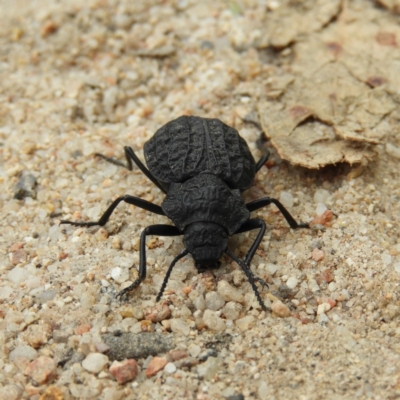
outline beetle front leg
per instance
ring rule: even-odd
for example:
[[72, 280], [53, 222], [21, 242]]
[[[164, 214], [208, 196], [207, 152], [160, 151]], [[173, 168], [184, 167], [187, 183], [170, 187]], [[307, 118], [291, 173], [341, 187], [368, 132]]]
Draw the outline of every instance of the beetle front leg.
[[[139, 267], [138, 274], [138, 278], [130, 285], [119, 292], [117, 298], [123, 296], [128, 292], [139, 286], [142, 281], [146, 278], [146, 236], [150, 235], [169, 236], [178, 236], [182, 234], [177, 227], [169, 225], [153, 225], [145, 228], [141, 234], [140, 243]], [[182, 258], [184, 256], [181, 254]]]
[[245, 222], [235, 234], [245, 232], [256, 229], [260, 229], [255, 240], [249, 250], [245, 257], [244, 261], [248, 266], [251, 262], [253, 257], [261, 242], [266, 230], [266, 226], [265, 221], [260, 218], [255, 218], [249, 220]]
[[253, 275], [253, 279], [259, 282], [263, 287], [268, 286], [266, 282], [261, 278], [260, 278], [253, 273], [250, 268], [250, 264], [253, 258], [255, 253], [259, 246], [265, 233], [266, 229], [266, 225], [263, 219], [258, 218], [254, 218], [247, 221], [243, 224], [235, 234], [241, 233], [256, 229], [261, 229], [258, 233], [256, 238], [248, 251], [243, 261], [246, 267], [247, 266], [249, 273]]

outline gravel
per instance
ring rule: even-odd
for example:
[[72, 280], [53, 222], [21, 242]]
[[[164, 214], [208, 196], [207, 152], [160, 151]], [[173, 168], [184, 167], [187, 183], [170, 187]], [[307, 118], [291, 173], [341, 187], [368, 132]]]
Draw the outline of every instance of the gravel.
[[[82, 2], [20, 1], [7, 3], [0, 28], [0, 244], [0, 398], [126, 399], [145, 398], [249, 399], [290, 398], [314, 399], [393, 398], [399, 397], [400, 333], [399, 315], [400, 233], [398, 153], [400, 142], [397, 126], [390, 126], [390, 145], [376, 146], [377, 160], [367, 166], [338, 165], [317, 171], [295, 168], [283, 161], [267, 141], [271, 156], [244, 197], [247, 202], [267, 195], [282, 200], [297, 220], [316, 223], [313, 230], [291, 230], [274, 205], [252, 214], [265, 220], [268, 229], [252, 261], [251, 270], [269, 284], [259, 291], [268, 311], [262, 311], [240, 266], [223, 256], [220, 268], [200, 275], [189, 255], [177, 263], [160, 303], [154, 302], [171, 260], [183, 250], [182, 237], [150, 237], [147, 242], [147, 278], [122, 301], [115, 295], [137, 278], [140, 233], [148, 225], [169, 223], [165, 218], [122, 203], [105, 227], [81, 228], [59, 225], [60, 219], [87, 220], [97, 219], [115, 198], [126, 193], [160, 204], [165, 196], [136, 168], [132, 172], [95, 157], [96, 151], [123, 161], [123, 146], [130, 145], [143, 161], [143, 145], [162, 124], [183, 114], [217, 117], [238, 129], [257, 160], [262, 154], [259, 129], [241, 119], [253, 113], [267, 91], [271, 94], [282, 73], [289, 73], [296, 54], [292, 45], [278, 52], [256, 46], [263, 34], [263, 15], [283, 3], [246, 0], [234, 2], [157, 1]], [[242, 258], [256, 237], [256, 231], [233, 236], [228, 246]], [[351, 1], [342, 17], [351, 18], [358, 13], [389, 13], [368, 2]], [[332, 45], [319, 49], [323, 57]], [[148, 366], [161, 360], [148, 375]], [[15, 198], [18, 186], [24, 191]]]

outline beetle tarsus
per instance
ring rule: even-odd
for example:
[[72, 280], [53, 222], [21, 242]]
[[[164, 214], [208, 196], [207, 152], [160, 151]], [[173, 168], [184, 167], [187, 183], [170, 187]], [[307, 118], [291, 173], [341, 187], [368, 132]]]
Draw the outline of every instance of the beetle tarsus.
[[138, 278], [132, 284], [125, 288], [120, 291], [116, 296], [117, 298], [121, 298], [127, 295], [127, 293], [131, 291], [140, 285], [142, 281], [142, 279]]
[[117, 159], [115, 159], [111, 157], [106, 156], [100, 153], [95, 153], [94, 156], [99, 157], [103, 159], [108, 162], [118, 166], [120, 166], [124, 168], [128, 169], [130, 168], [121, 161]]
[[63, 224], [68, 224], [73, 226], [88, 227], [99, 225], [100, 225], [99, 222], [78, 222], [66, 220], [60, 220], [60, 225]]
[[225, 252], [230, 257], [241, 267], [243, 271], [246, 275], [248, 279], [256, 297], [263, 311], [267, 311], [267, 309], [261, 297], [257, 287], [254, 282], [255, 278], [257, 278], [246, 264], [232, 253], [232, 252], [227, 249]]

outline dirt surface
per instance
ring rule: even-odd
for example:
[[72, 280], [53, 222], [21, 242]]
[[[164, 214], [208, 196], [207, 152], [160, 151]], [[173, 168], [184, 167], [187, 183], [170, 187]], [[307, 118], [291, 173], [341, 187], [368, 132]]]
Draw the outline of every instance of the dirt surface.
[[[2, 20], [0, 27], [0, 252], [0, 398], [15, 399], [277, 399], [392, 399], [400, 397], [400, 312], [399, 167], [400, 149], [399, 110], [399, 1], [354, 0], [350, 1], [134, 1], [130, 0], [78, 2], [1, 0]], [[168, 219], [125, 204], [119, 206], [105, 227], [79, 228], [59, 225], [60, 219], [97, 220], [114, 198], [127, 193], [160, 204], [165, 196], [136, 168], [132, 172], [93, 156], [97, 152], [123, 160], [123, 145], [130, 145], [143, 161], [143, 145], [159, 127], [183, 114], [220, 119], [239, 130], [257, 161], [268, 147], [272, 155], [244, 196], [247, 202], [267, 195], [281, 200], [298, 221], [313, 222], [310, 230], [291, 230], [278, 210], [271, 206], [254, 213], [266, 221], [268, 229], [252, 263], [252, 270], [270, 285], [259, 291], [268, 311], [262, 311], [240, 266], [223, 256], [220, 269], [199, 275], [190, 256], [177, 263], [160, 303], [154, 302], [170, 262], [183, 249], [182, 238], [155, 237], [147, 239], [148, 271], [146, 281], [123, 301], [115, 295], [137, 278], [140, 232], [150, 224], [168, 223]], [[231, 237], [229, 247], [243, 257], [255, 237], [254, 232]], [[269, 141], [261, 140], [258, 125], [245, 121], [261, 122]], [[328, 107], [327, 98], [337, 103], [336, 111]], [[332, 164], [314, 171], [298, 165], [319, 167]], [[294, 119], [285, 121], [285, 112]], [[136, 361], [124, 362], [124, 356]]]

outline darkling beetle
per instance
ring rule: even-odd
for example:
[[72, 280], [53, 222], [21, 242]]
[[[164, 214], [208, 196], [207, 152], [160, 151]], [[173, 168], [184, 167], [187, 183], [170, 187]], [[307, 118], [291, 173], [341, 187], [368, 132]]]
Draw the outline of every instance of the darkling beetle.
[[[267, 310], [254, 281], [266, 284], [262, 279], [254, 275], [250, 268], [251, 261], [265, 233], [266, 225], [262, 218], [250, 218], [251, 212], [271, 204], [275, 204], [293, 229], [310, 227], [305, 223], [298, 223], [277, 199], [266, 197], [245, 204], [240, 193], [250, 187], [258, 170], [262, 167], [269, 157], [269, 151], [256, 163], [245, 141], [236, 130], [219, 120], [190, 116], [181, 116], [160, 128], [144, 146], [144, 153], [148, 169], [140, 160], [129, 146], [124, 147], [127, 164], [100, 154], [95, 154], [110, 162], [132, 170], [132, 160], [144, 174], [166, 195], [161, 207], [145, 200], [129, 195], [117, 197], [97, 222], [76, 222], [62, 219], [60, 224], [70, 224], [76, 226], [86, 226], [105, 225], [117, 205], [123, 201], [154, 213], [168, 217], [175, 225], [154, 225], [146, 227], [141, 234], [138, 278], [118, 294], [120, 297], [136, 287], [146, 278], [146, 235], [173, 236], [183, 235], [184, 250], [174, 258], [168, 269], [156, 301], [159, 301], [165, 289], [175, 263], [190, 253], [199, 272], [220, 267], [221, 254], [225, 253], [239, 265], [247, 276], [262, 309]], [[228, 249], [228, 240], [231, 235], [249, 231], [255, 229], [259, 229], [259, 233], [242, 261]]]

